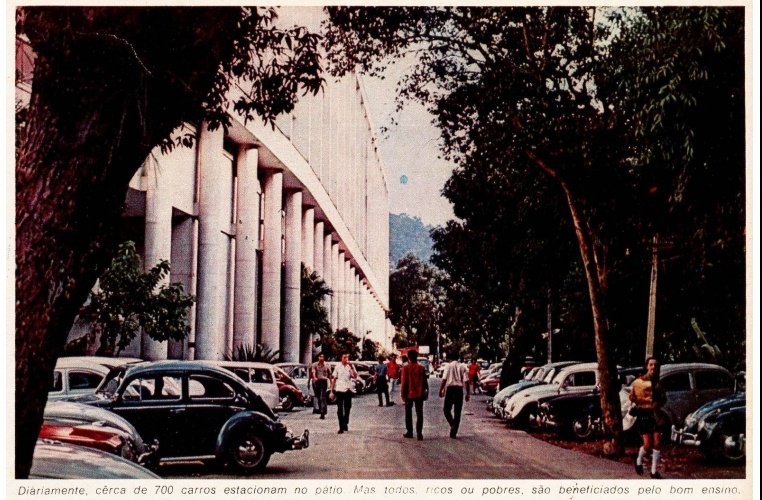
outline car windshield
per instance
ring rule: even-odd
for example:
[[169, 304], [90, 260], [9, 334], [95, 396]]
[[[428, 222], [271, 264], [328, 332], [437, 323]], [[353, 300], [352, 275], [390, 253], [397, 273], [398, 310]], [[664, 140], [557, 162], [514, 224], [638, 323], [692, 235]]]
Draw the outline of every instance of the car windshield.
[[557, 385], [561, 385], [562, 382], [564, 378], [563, 373], [562, 371], [553, 376], [551, 383]]
[[112, 369], [103, 380], [97, 389], [95, 393], [108, 397], [113, 397], [115, 394], [123, 379], [126, 369], [123, 365], [122, 367], [117, 367]]

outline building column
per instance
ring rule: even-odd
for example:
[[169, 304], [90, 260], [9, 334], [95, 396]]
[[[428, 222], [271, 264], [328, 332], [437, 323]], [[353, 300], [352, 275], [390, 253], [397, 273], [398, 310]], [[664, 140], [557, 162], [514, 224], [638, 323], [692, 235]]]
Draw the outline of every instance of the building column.
[[297, 191], [287, 192], [285, 208], [286, 212], [285, 243], [285, 269], [284, 278], [285, 282], [284, 299], [284, 322], [283, 335], [281, 339], [281, 356], [284, 362], [298, 362], [300, 357], [300, 288], [302, 247], [302, 191]]
[[196, 359], [221, 360], [224, 354], [227, 313], [229, 237], [221, 229], [230, 227], [230, 214], [225, 209], [226, 204], [219, 201], [231, 197], [231, 189], [225, 178], [227, 167], [223, 161], [223, 127], [213, 131], [208, 130], [207, 124], [202, 122], [200, 137], [198, 142], [199, 180], [199, 221], [198, 294], [196, 348]]
[[324, 221], [317, 221], [314, 225], [313, 239], [314, 245], [313, 258], [314, 270], [325, 282], [325, 276], [323, 264], [324, 258]]
[[331, 277], [332, 275], [331, 282], [333, 291], [333, 295], [331, 299], [331, 304], [330, 315], [332, 328], [333, 332], [340, 328], [339, 321], [339, 315], [340, 293], [341, 286], [340, 279], [340, 272], [339, 247], [338, 243], [331, 243]]
[[315, 210], [312, 206], [304, 209], [302, 217], [301, 234], [301, 260], [310, 271], [315, 271], [315, 231], [314, 214]]
[[258, 163], [258, 150], [243, 144], [239, 150], [237, 158], [238, 190], [237, 202], [235, 270], [233, 329], [233, 353], [237, 352], [240, 346], [247, 346], [252, 348], [256, 347], [257, 303], [257, 251], [259, 247], [259, 235], [261, 186], [257, 177]]
[[[144, 255], [144, 271], [148, 271], [163, 260], [170, 261], [172, 248], [172, 203], [171, 188], [156, 160], [150, 155], [144, 165], [144, 172], [146, 188]], [[141, 358], [147, 360], [156, 360], [167, 359], [168, 351], [168, 343], [152, 340], [147, 333], [142, 332], [141, 339]], [[157, 284], [157, 288], [170, 284], [170, 277], [168, 273], [163, 280]]]
[[268, 171], [265, 179], [264, 226], [262, 285], [261, 317], [262, 337], [262, 343], [273, 351], [281, 350], [280, 340], [281, 286], [282, 234], [282, 222], [281, 217], [282, 207], [283, 173], [279, 171]]
[[332, 295], [326, 296], [324, 299], [324, 306], [328, 314], [328, 319], [331, 329], [335, 329], [335, 324], [333, 321], [331, 312], [335, 293], [333, 290], [335, 283], [333, 279], [332, 242], [332, 237], [329, 230], [324, 236], [323, 245], [323, 276], [327, 286], [332, 289]]
[[[173, 228], [172, 237], [171, 282], [181, 284], [185, 293], [196, 296], [196, 272], [198, 232], [197, 222], [189, 216]], [[195, 338], [196, 303], [190, 306], [188, 317], [190, 332], [187, 338], [179, 341], [173, 340], [168, 340], [168, 358], [177, 360], [190, 359], [189, 342]]]
[[[343, 325], [349, 329], [352, 330], [353, 326], [351, 320], [351, 298], [352, 294], [351, 267], [351, 261], [347, 258], [345, 253], [345, 258], [343, 268], [343, 295], [341, 308], [344, 316], [344, 320]], [[352, 331], [354, 335], [357, 332]]]

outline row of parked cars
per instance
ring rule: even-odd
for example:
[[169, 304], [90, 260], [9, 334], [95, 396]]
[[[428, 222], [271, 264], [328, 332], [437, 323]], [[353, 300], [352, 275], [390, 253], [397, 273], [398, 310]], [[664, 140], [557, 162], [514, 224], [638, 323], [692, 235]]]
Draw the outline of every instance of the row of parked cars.
[[[223, 464], [243, 474], [263, 470], [272, 454], [309, 447], [309, 431], [294, 435], [272, 410], [281, 405], [276, 378], [278, 370], [267, 364], [233, 364], [198, 361], [168, 361], [144, 362], [133, 358], [77, 358], [62, 358], [57, 365], [52, 388], [37, 446], [31, 476], [42, 478], [65, 477], [99, 478], [116, 477], [157, 477], [150, 472], [161, 462], [189, 460]], [[82, 457], [80, 460], [61, 460], [58, 456]], [[98, 452], [107, 456], [96, 459]], [[125, 460], [131, 468], [124, 467]]]
[[[703, 363], [677, 363], [662, 365], [660, 373], [661, 383], [666, 391], [667, 402], [663, 408], [666, 418], [664, 434], [675, 442], [699, 447], [706, 456], [736, 462], [745, 460], [745, 392], [736, 377], [719, 365]], [[582, 440], [601, 436], [604, 431], [600, 402], [598, 364], [564, 361], [537, 367], [527, 373], [525, 379], [502, 389], [486, 401], [488, 409], [512, 426], [532, 431], [544, 429], [555, 431], [561, 436]], [[629, 392], [634, 379], [642, 373], [642, 368], [619, 368], [620, 394], [624, 432], [634, 430], [636, 419], [630, 412]]]

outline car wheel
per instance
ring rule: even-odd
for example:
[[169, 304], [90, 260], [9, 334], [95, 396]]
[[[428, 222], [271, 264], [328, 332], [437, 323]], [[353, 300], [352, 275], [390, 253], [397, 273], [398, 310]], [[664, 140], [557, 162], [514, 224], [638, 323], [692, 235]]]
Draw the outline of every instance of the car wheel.
[[289, 394], [288, 394], [281, 398], [281, 409], [284, 411], [288, 412], [292, 411], [295, 405], [295, 401], [293, 396]]
[[745, 459], [745, 444], [746, 438], [744, 433], [726, 433], [722, 429], [718, 436], [718, 446], [717, 450], [724, 460], [731, 463], [742, 463]]
[[539, 413], [536, 409], [533, 411], [529, 411], [527, 417], [527, 430], [531, 432], [538, 432], [542, 430], [544, 426], [541, 418], [540, 417]]
[[271, 455], [261, 437], [250, 432], [243, 432], [230, 440], [227, 447], [228, 463], [240, 473], [248, 474], [260, 471], [266, 467]]
[[574, 437], [579, 440], [586, 440], [592, 435], [593, 431], [593, 427], [590, 416], [580, 416], [573, 419], [571, 423], [571, 432]]

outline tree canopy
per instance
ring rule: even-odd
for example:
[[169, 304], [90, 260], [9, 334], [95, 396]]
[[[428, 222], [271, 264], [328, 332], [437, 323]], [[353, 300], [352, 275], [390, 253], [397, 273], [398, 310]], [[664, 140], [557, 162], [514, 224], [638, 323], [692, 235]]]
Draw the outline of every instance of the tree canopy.
[[[713, 309], [742, 333], [743, 274], [743, 9], [691, 8], [652, 9], [573, 7], [416, 7], [371, 9], [331, 7], [330, 56], [337, 73], [357, 67], [377, 75], [394, 59], [414, 53], [416, 63], [400, 84], [400, 103], [412, 98], [426, 104], [442, 134], [442, 154], [456, 165], [445, 191], [459, 220], [434, 233], [437, 262], [463, 290], [503, 312], [503, 324], [514, 338], [542, 323], [536, 311], [549, 292], [560, 316], [568, 315], [575, 340], [589, 340], [600, 365], [602, 407], [613, 450], [619, 449], [620, 415], [615, 363], [622, 357], [640, 362], [640, 354], [622, 349], [619, 340], [643, 336], [647, 306], [649, 241], [656, 237], [673, 242], [672, 268], [660, 305], [668, 318], [682, 310]], [[724, 295], [719, 306], [706, 299], [713, 295], [707, 265], [720, 267], [731, 274], [713, 283]], [[670, 328], [691, 329], [684, 316], [678, 322], [665, 321], [665, 340], [659, 347], [666, 355]], [[722, 130], [719, 136], [711, 136], [716, 116]], [[706, 189], [713, 182], [719, 183], [716, 193]], [[700, 286], [685, 293], [688, 281]], [[586, 308], [589, 320], [578, 321]]]

